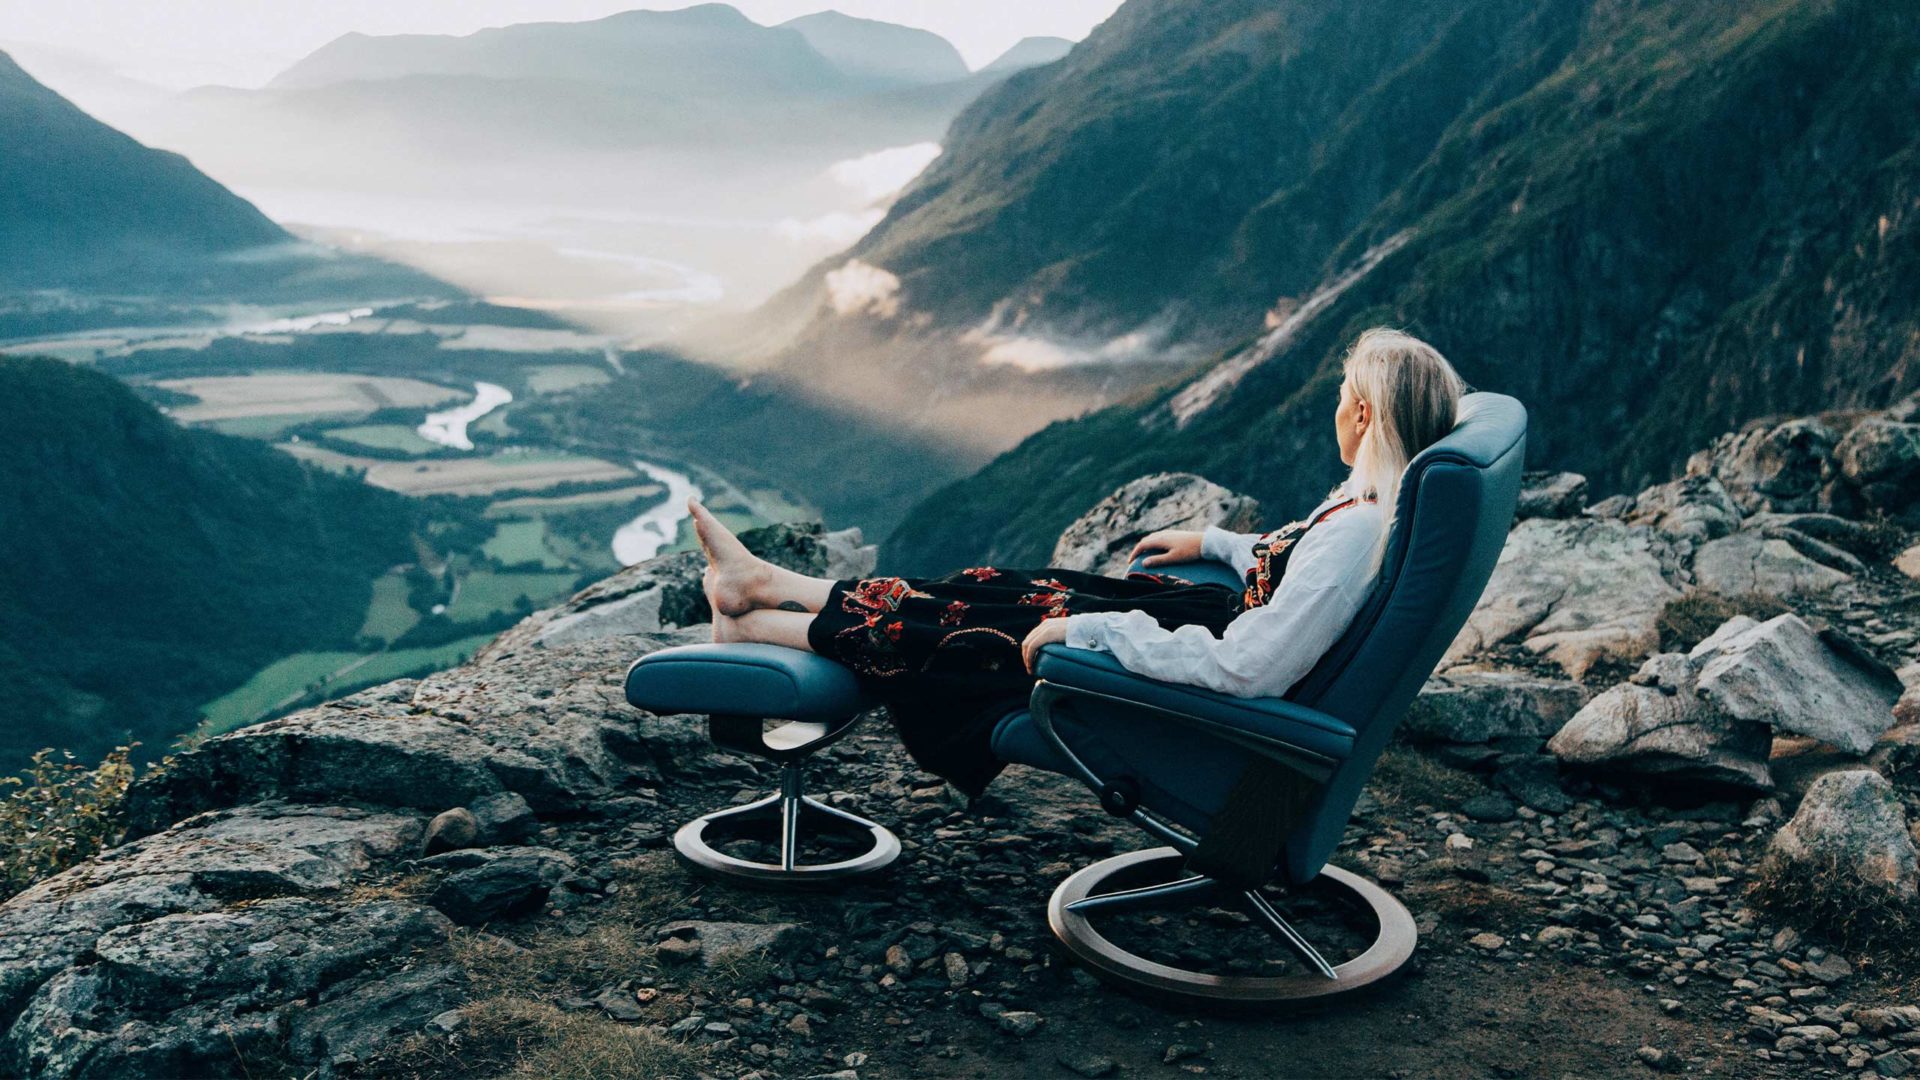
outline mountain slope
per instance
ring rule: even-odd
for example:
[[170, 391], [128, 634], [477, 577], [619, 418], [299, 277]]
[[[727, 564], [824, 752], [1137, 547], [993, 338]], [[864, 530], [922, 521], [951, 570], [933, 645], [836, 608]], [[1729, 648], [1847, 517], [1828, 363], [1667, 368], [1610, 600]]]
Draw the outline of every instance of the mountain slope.
[[[1362, 111], [1367, 124], [1317, 136], [1326, 172], [1272, 192], [1234, 223], [1210, 270], [1180, 286], [1196, 307], [1253, 340], [1182, 385], [1048, 430], [918, 508], [887, 545], [894, 564], [921, 569], [984, 558], [1032, 561], [1071, 516], [1125, 479], [1161, 468], [1192, 469], [1260, 498], [1276, 518], [1312, 501], [1338, 471], [1325, 432], [1340, 351], [1364, 325], [1402, 324], [1434, 341], [1474, 384], [1519, 395], [1533, 409], [1532, 462], [1589, 473], [1603, 493], [1661, 478], [1706, 437], [1763, 414], [1882, 403], [1920, 385], [1920, 301], [1901, 287], [1920, 267], [1920, 133], [1909, 123], [1920, 103], [1920, 11], [1853, 0], [1628, 5], [1564, 1], [1481, 23], [1498, 37], [1460, 33], [1503, 5], [1478, 3], [1421, 54], [1479, 58], [1486, 74], [1449, 119], [1420, 111], [1449, 104], [1426, 77], [1392, 109]], [[1122, 11], [1126, 40], [1103, 42], [1105, 52], [1155, 52], [1177, 9], [1198, 20], [1200, 4], [1134, 2]], [[1092, 180], [1068, 173], [1034, 181], [1000, 215], [1079, 203]], [[905, 199], [930, 214], [971, 170], [958, 139], [940, 170]], [[1089, 241], [1056, 280], [1070, 283], [1082, 265], [1118, 273], [1129, 253]], [[1138, 306], [1160, 295], [1162, 275], [1141, 275], [1102, 292]], [[1256, 341], [1249, 280], [1283, 297]], [[1124, 202], [1074, 232], [1080, 238], [1117, 228], [1129, 215]], [[932, 240], [916, 249], [946, 276], [970, 260], [940, 261]], [[1168, 256], [1184, 278], [1192, 249], [1145, 246]], [[1189, 153], [1184, 132], [1154, 152], [1173, 160]], [[1013, 84], [967, 115], [975, 121], [1021, 88]], [[963, 230], [942, 240], [950, 252], [981, 241]], [[1061, 302], [1070, 290], [1042, 293], [1039, 310]], [[1095, 321], [1114, 309], [1083, 295]], [[1231, 28], [1212, 25], [1212, 40], [1233, 41]], [[1406, 74], [1440, 71], [1418, 62]]]
[[302, 466], [261, 443], [179, 428], [111, 376], [52, 360], [0, 356], [0, 677], [8, 688], [7, 723], [0, 726], [0, 772], [9, 772], [42, 745], [69, 748], [86, 761], [131, 736], [155, 753], [196, 720], [194, 707], [243, 682], [257, 669], [287, 653], [350, 642], [361, 624], [374, 576], [412, 557], [412, 506], [400, 496]]
[[1020, 40], [994, 60], [980, 69], [981, 74], [1005, 74], [1051, 63], [1064, 57], [1073, 49], [1074, 42], [1064, 38], [1045, 36], [1030, 36]]
[[842, 72], [883, 83], [928, 84], [965, 79], [971, 72], [953, 44], [932, 32], [869, 19], [856, 18], [834, 11], [824, 11], [780, 23], [780, 28], [792, 30], [803, 36], [811, 46]]
[[345, 256], [299, 241], [179, 155], [146, 146], [96, 120], [27, 74], [4, 53], [0, 55], [0, 191], [0, 290], [82, 288], [120, 295], [155, 293], [179, 297], [217, 296], [220, 300], [452, 295], [452, 289], [423, 275], [365, 258]]
[[89, 274], [120, 265], [151, 267], [185, 256], [204, 257], [292, 241], [292, 237], [255, 209], [195, 169], [184, 157], [149, 148], [99, 123], [26, 74], [11, 58], [0, 52], [0, 144], [8, 148], [0, 157], [0, 283], [44, 280], [41, 275]]

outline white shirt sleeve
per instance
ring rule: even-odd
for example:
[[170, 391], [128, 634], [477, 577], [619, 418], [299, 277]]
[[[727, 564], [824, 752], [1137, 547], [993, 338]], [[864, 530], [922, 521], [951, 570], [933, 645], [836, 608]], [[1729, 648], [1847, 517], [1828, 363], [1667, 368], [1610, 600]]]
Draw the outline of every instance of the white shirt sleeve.
[[1193, 685], [1240, 697], [1279, 697], [1301, 679], [1344, 632], [1364, 602], [1372, 582], [1373, 554], [1381, 533], [1383, 512], [1376, 504], [1362, 503], [1337, 513], [1310, 529], [1300, 540], [1270, 601], [1236, 616], [1218, 639], [1205, 627], [1192, 625], [1166, 630], [1144, 611], [1089, 613], [1067, 617], [1067, 646], [1110, 652], [1129, 671], [1161, 681]]
[[1253, 549], [1261, 534], [1240, 534], [1210, 525], [1203, 530], [1202, 557], [1231, 566], [1242, 578], [1256, 563]]

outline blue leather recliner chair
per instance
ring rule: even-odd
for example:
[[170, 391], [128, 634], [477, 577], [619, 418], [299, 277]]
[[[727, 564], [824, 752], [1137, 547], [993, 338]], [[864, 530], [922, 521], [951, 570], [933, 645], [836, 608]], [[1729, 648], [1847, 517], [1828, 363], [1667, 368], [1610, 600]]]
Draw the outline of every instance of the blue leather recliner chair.
[[[1044, 650], [1029, 706], [1000, 720], [993, 740], [1002, 759], [1076, 777], [1097, 793], [1105, 810], [1132, 821], [1167, 846], [1116, 856], [1080, 870], [1057, 887], [1049, 906], [1049, 924], [1066, 949], [1100, 976], [1159, 996], [1245, 1005], [1316, 1000], [1361, 989], [1394, 974], [1412, 955], [1417, 932], [1405, 907], [1376, 885], [1328, 863], [1385, 742], [1478, 601], [1502, 549], [1518, 500], [1527, 422], [1524, 408], [1509, 396], [1468, 394], [1454, 432], [1415, 458], [1404, 479], [1379, 579], [1352, 627], [1285, 699], [1246, 699], [1141, 678], [1103, 654], [1052, 646]], [[899, 843], [884, 827], [803, 796], [799, 782], [804, 757], [840, 738], [872, 703], [844, 667], [808, 653], [759, 645], [703, 645], [664, 650], [636, 661], [626, 679], [629, 702], [652, 713], [709, 713], [717, 743], [783, 764], [782, 793], [695, 820], [675, 835], [675, 850], [700, 869], [764, 884], [808, 884], [875, 872], [895, 860]], [[1158, 964], [1114, 944], [1089, 918], [1097, 913], [1198, 901], [1239, 906], [1299, 958], [1298, 969], [1279, 975], [1218, 974]], [[1330, 963], [1282, 914], [1273, 896], [1310, 889], [1334, 891], [1367, 911], [1372, 943], [1340, 963]], [[779, 862], [750, 862], [724, 854], [707, 843], [706, 830], [718, 821], [777, 823]], [[864, 835], [865, 851], [828, 864], [799, 865], [796, 839], [809, 815], [825, 826]], [[1227, 566], [1198, 563], [1160, 568], [1190, 579], [1239, 584]]]

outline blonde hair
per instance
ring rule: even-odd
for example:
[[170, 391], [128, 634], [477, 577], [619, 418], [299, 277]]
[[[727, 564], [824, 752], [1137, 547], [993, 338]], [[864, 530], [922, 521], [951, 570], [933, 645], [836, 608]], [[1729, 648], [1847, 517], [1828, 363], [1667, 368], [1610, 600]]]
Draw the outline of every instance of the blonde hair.
[[1356, 495], [1372, 494], [1385, 511], [1381, 535], [1375, 551], [1376, 565], [1384, 553], [1385, 541], [1393, 526], [1400, 485], [1409, 462], [1423, 450], [1447, 435], [1454, 428], [1465, 384], [1447, 360], [1432, 345], [1399, 330], [1379, 326], [1362, 332], [1343, 360], [1344, 384], [1355, 397], [1369, 404], [1371, 420], [1356, 450], [1348, 487]]

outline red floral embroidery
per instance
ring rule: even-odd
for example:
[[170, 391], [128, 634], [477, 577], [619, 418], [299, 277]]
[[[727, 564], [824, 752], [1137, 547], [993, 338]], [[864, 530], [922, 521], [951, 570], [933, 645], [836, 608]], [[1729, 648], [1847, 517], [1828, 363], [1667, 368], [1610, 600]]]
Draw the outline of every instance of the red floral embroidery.
[[1000, 576], [1000, 571], [991, 567], [976, 567], [963, 570], [962, 574], [977, 581], [987, 581]]
[[940, 626], [956, 626], [960, 625], [970, 605], [963, 601], [955, 600], [947, 605], [940, 618]]
[[1056, 579], [1033, 579], [1030, 583], [1038, 587], [1065, 592], [1069, 587]]
[[885, 632], [889, 640], [897, 643], [900, 639], [904, 631], [904, 623], [897, 620], [888, 624], [885, 628]]

